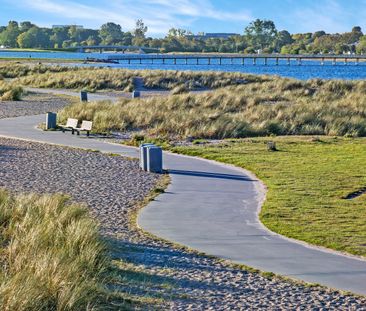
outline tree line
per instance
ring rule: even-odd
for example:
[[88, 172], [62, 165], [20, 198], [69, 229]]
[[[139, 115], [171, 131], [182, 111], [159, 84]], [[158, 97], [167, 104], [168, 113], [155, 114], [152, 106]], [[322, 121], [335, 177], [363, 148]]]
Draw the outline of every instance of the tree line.
[[366, 37], [359, 26], [355, 26], [351, 31], [343, 33], [329, 34], [322, 30], [312, 33], [291, 34], [286, 30], [278, 31], [273, 21], [256, 19], [245, 28], [243, 34], [232, 36], [228, 38], [213, 38], [202, 36], [195, 36], [188, 30], [174, 28], [170, 29], [164, 38], [154, 38], [146, 36], [148, 28], [141, 19], [136, 21], [135, 28], [131, 31], [123, 31], [121, 25], [110, 22], [103, 24], [98, 30], [79, 27], [75, 25], [46, 28], [39, 27], [28, 21], [21, 22], [9, 21], [8, 26], [0, 26], [0, 46], [15, 48], [36, 48], [59, 49], [70, 48], [82, 45], [87, 46], [103, 44], [104, 45], [130, 45], [150, 47], [158, 49], [162, 52], [188, 52], [251, 53], [313, 54], [339, 54], [352, 53], [361, 54], [366, 53]]

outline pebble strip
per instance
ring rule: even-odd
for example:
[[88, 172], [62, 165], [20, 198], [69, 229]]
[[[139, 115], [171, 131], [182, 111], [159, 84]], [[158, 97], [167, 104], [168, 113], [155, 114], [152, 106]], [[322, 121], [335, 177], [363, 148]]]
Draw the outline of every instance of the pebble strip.
[[[68, 193], [74, 201], [86, 203], [95, 217], [101, 222], [103, 233], [115, 238], [113, 243], [114, 249], [113, 255], [115, 260], [125, 263], [132, 269], [144, 276], [145, 282], [137, 281], [127, 281], [112, 285], [118, 290], [141, 297], [155, 297], [167, 300], [166, 309], [175, 310], [366, 310], [366, 298], [349, 295], [318, 287], [309, 287], [276, 278], [267, 278], [257, 273], [245, 271], [230, 264], [210, 257], [179, 249], [167, 243], [147, 236], [130, 224], [128, 215], [136, 203], [144, 198], [155, 186], [160, 176], [140, 171], [136, 161], [117, 156], [105, 155], [98, 152], [86, 151], [17, 140], [0, 138], [0, 186], [15, 192]], [[12, 103], [5, 103], [11, 105], [7, 116], [11, 116], [40, 113], [36, 104], [33, 111], [29, 106], [26, 112], [13, 109]], [[155, 308], [147, 305], [146, 309]], [[1, 111], [3, 118], [5, 114]]]
[[61, 109], [66, 106], [70, 103], [66, 98], [58, 97], [50, 95], [45, 95], [29, 94], [21, 101], [0, 101], [0, 119], [21, 116], [42, 114], [50, 111], [55, 112]]

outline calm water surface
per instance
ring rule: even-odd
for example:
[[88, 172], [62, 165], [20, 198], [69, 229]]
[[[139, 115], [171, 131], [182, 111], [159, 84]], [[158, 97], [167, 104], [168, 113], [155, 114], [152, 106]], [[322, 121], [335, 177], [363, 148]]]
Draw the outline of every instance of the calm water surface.
[[[258, 60], [256, 66], [251, 59], [246, 59], [244, 66], [241, 62], [241, 59], [234, 59], [233, 63], [228, 59], [223, 60], [221, 65], [218, 64], [218, 60], [212, 60], [210, 66], [207, 59], [200, 59], [198, 66], [194, 60], [190, 60], [187, 66], [183, 60], [177, 60], [177, 65], [173, 64], [173, 60], [166, 60], [164, 65], [160, 60], [151, 65], [151, 60], [149, 55], [142, 55], [144, 59], [141, 64], [137, 60], [133, 61], [129, 64], [121, 59], [120, 64], [84, 64], [81, 66], [92, 66], [135, 69], [176, 70], [209, 71], [239, 72], [257, 74], [267, 74], [300, 79], [305, 80], [313, 78], [331, 79], [362, 80], [366, 79], [366, 62], [358, 64], [351, 62], [347, 64], [339, 60], [336, 66], [329, 62], [325, 62], [324, 66], [317, 61], [304, 61], [299, 66], [294, 59], [289, 66], [285, 60], [279, 62], [278, 67], [274, 61], [269, 60], [267, 65], [264, 64], [264, 60]], [[60, 52], [12, 52], [0, 51], [0, 58], [29, 58], [52, 59], [67, 59], [84, 60], [88, 57], [102, 58], [106, 58], [110, 55], [117, 55], [114, 53], [82, 53]], [[141, 57], [141, 55], [136, 55], [137, 57]]]

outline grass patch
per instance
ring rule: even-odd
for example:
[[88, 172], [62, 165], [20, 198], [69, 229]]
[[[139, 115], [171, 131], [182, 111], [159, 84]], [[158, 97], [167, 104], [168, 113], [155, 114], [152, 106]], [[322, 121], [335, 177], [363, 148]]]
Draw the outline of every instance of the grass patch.
[[92, 103], [78, 103], [65, 108], [60, 114], [61, 123], [69, 117], [81, 119], [92, 120], [94, 129], [103, 132], [111, 130], [140, 130], [148, 136], [171, 139], [180, 139], [190, 137], [194, 139], [219, 138], [236, 138], [273, 135], [319, 135], [360, 137], [366, 135], [366, 81], [333, 81], [311, 80], [304, 82], [284, 78], [274, 77], [267, 80], [253, 81], [244, 85], [226, 87], [210, 92], [206, 92], [199, 94], [187, 94], [164, 97], [134, 100], [122, 99], [117, 103], [104, 102]]
[[100, 239], [98, 231], [98, 225], [89, 217], [86, 209], [78, 205], [72, 204], [66, 204], [66, 198], [58, 195], [52, 196], [27, 195], [13, 197], [1, 189], [0, 194], [0, 305], [2, 310], [95, 310], [100, 307], [107, 306], [108, 295], [104, 283], [109, 266], [109, 262], [104, 243]]
[[[268, 187], [267, 199], [260, 214], [261, 221], [270, 229], [286, 236], [329, 248], [350, 253], [356, 255], [366, 256], [366, 224], [364, 220], [366, 216], [366, 195], [362, 195], [352, 200], [345, 200], [344, 197], [366, 185], [366, 174], [360, 169], [366, 161], [365, 146], [365, 139], [338, 138], [324, 137], [320, 139], [312, 139], [308, 137], [271, 137], [270, 139], [262, 138], [227, 141], [221, 145], [211, 146], [175, 147], [174, 151], [181, 153], [224, 162], [248, 169], [255, 173]], [[267, 144], [269, 140], [276, 142], [278, 152], [267, 152]]]

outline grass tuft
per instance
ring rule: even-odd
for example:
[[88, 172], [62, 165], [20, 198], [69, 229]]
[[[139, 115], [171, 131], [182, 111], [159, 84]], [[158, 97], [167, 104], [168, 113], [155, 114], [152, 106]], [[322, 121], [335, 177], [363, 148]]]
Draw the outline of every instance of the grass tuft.
[[0, 305], [2, 310], [95, 310], [105, 302], [107, 297], [103, 283], [109, 266], [105, 247], [98, 234], [98, 225], [89, 217], [86, 209], [78, 205], [72, 204], [66, 204], [66, 198], [59, 195], [54, 196], [24, 195], [15, 197], [0, 189]]

